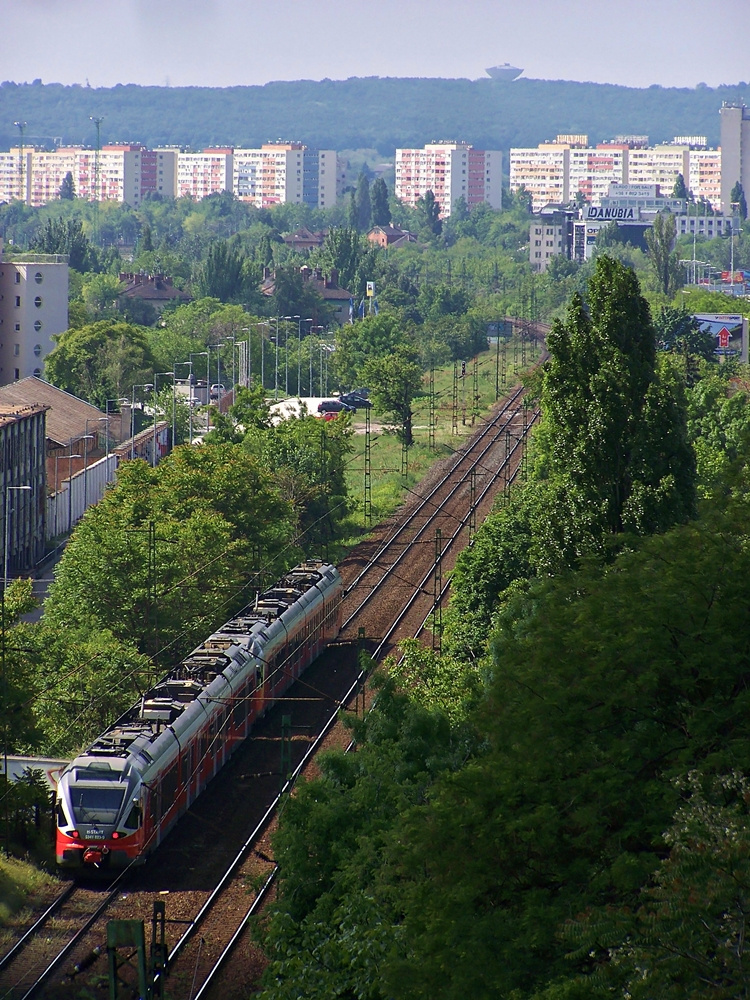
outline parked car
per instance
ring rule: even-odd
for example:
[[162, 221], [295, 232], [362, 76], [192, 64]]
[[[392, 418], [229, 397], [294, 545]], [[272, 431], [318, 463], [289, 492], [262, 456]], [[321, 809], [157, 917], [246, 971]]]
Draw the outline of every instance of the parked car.
[[340, 399], [329, 399], [327, 400], [323, 400], [319, 403], [317, 409], [320, 414], [330, 413], [349, 412], [354, 412], [355, 408]]
[[218, 400], [225, 394], [226, 390], [224, 384], [213, 384], [210, 388], [210, 400]]
[[356, 391], [352, 391], [341, 395], [340, 400], [355, 409], [368, 409], [372, 407], [372, 403], [367, 397]]

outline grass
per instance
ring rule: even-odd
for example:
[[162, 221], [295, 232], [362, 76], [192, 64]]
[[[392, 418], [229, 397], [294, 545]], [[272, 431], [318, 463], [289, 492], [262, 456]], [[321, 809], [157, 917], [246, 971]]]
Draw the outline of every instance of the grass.
[[[373, 525], [389, 516], [403, 501], [406, 495], [425, 475], [436, 461], [456, 451], [487, 416], [496, 399], [496, 379], [499, 384], [501, 398], [517, 382], [523, 359], [519, 341], [500, 346], [499, 363], [496, 347], [481, 353], [476, 357], [476, 381], [474, 377], [474, 359], [466, 362], [465, 377], [461, 377], [461, 362], [458, 363], [458, 392], [455, 430], [453, 398], [454, 365], [434, 370], [435, 404], [434, 450], [430, 446], [430, 425], [429, 376], [425, 377], [424, 395], [415, 400], [413, 428], [414, 444], [408, 449], [406, 476], [402, 475], [402, 446], [394, 427], [390, 428], [371, 410], [371, 424], [382, 426], [382, 430], [371, 430], [371, 496]], [[347, 481], [353, 504], [351, 517], [352, 535], [360, 536], [368, 530], [364, 520], [364, 466], [365, 434], [356, 432], [353, 438], [354, 452], [349, 458]], [[365, 412], [357, 411], [353, 420], [355, 430], [364, 428]], [[527, 343], [526, 366], [534, 360]], [[357, 541], [356, 536], [343, 542], [344, 549]], [[504, 386], [502, 382], [503, 366], [506, 374]]]
[[[17, 916], [21, 911], [38, 907], [42, 901], [52, 893], [59, 884], [56, 878], [32, 863], [3, 855], [0, 859], [0, 928], [12, 926]], [[0, 929], [0, 944], [4, 942], [5, 936]]]

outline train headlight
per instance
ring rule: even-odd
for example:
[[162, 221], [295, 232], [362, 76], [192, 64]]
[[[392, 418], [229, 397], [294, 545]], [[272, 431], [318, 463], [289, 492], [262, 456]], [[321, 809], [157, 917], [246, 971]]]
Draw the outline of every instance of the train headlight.
[[77, 830], [74, 830], [70, 831], [69, 836], [74, 839], [78, 839], [80, 835], [78, 831]]
[[112, 834], [112, 839], [120, 839], [118, 838], [122, 835], [119, 832], [115, 831]]

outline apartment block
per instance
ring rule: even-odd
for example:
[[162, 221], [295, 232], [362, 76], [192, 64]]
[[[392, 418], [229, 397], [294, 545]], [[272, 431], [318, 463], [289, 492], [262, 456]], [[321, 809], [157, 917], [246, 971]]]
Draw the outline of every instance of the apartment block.
[[177, 197], [190, 197], [197, 201], [210, 195], [226, 191], [232, 191], [233, 179], [233, 148], [210, 148], [199, 152], [178, 152], [177, 157], [177, 172], [176, 193]]
[[330, 207], [335, 204], [337, 193], [337, 155], [335, 151], [310, 149], [301, 143], [266, 143], [259, 149], [234, 149], [232, 189], [237, 197], [258, 207], [269, 207], [277, 204], [290, 203], [304, 204], [320, 208]]
[[731, 191], [736, 183], [740, 182], [745, 193], [746, 200], [750, 198], [750, 110], [744, 104], [724, 102], [720, 110], [720, 127], [722, 162], [721, 183], [721, 205], [725, 214], [731, 214]]
[[0, 243], [0, 386], [33, 375], [41, 376], [45, 358], [56, 345], [52, 338], [68, 328], [68, 265], [65, 258], [53, 255], [29, 255], [23, 260], [6, 261], [2, 259], [2, 247]]
[[[610, 184], [658, 185], [661, 190], [671, 192], [678, 174], [682, 174], [686, 184], [697, 200], [705, 199], [715, 208], [719, 208], [719, 193], [717, 185], [722, 175], [722, 151], [705, 149], [705, 136], [677, 137], [674, 142], [648, 147], [641, 141], [646, 137], [634, 137], [632, 144], [622, 137], [611, 143], [602, 143], [594, 147], [581, 147], [566, 141], [586, 137], [558, 136], [554, 143], [544, 143], [535, 148], [515, 148], [510, 150], [510, 190], [516, 191], [523, 187], [531, 194], [533, 210], [538, 211], [548, 204], [565, 204], [580, 196], [589, 204], [599, 205], [607, 195]], [[697, 140], [701, 147], [696, 149], [691, 140]]]
[[26, 149], [14, 148], [7, 152], [0, 152], [0, 204], [16, 200], [29, 201], [29, 188], [32, 156], [31, 151]]
[[510, 191], [515, 192], [523, 188], [530, 194], [533, 211], [539, 211], [547, 204], [566, 204], [570, 199], [570, 148], [568, 144], [546, 143], [534, 148], [511, 148], [510, 153]]
[[477, 150], [465, 143], [437, 142], [418, 149], [397, 149], [395, 164], [395, 196], [414, 208], [419, 199], [424, 197], [428, 190], [432, 191], [439, 206], [441, 219], [450, 216], [453, 205], [462, 196], [470, 209], [482, 202], [498, 210], [502, 205], [502, 152], [497, 150]]

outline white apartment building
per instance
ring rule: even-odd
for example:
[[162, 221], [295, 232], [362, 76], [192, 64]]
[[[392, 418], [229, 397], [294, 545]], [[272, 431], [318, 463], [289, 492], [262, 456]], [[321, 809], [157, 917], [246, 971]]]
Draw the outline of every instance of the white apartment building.
[[335, 151], [310, 149], [300, 143], [266, 143], [259, 149], [234, 149], [232, 188], [237, 198], [262, 208], [285, 203], [307, 204], [313, 207], [326, 208], [335, 204], [337, 193], [337, 155]]
[[[515, 148], [510, 150], [510, 190], [516, 191], [523, 187], [531, 194], [533, 210], [538, 211], [549, 203], [566, 204], [580, 193], [590, 204], [599, 205], [607, 194], [610, 183], [622, 184], [659, 185], [662, 191], [671, 194], [677, 175], [682, 174], [686, 184], [696, 199], [705, 198], [715, 208], [719, 208], [717, 181], [722, 175], [722, 150], [696, 149], [686, 143], [672, 143], [649, 147], [621, 142], [599, 144], [595, 147], [579, 148], [567, 142], [542, 143], [537, 148]], [[700, 140], [704, 137], [681, 137]]]
[[441, 218], [447, 218], [457, 200], [463, 196], [469, 209], [481, 203], [486, 203], [496, 210], [502, 208], [502, 153], [498, 150], [477, 150], [465, 143], [437, 142], [420, 149], [397, 149], [395, 163], [395, 196], [413, 208], [419, 199], [424, 197], [428, 190], [432, 191], [439, 206]]
[[229, 148], [213, 148], [198, 152], [178, 152], [177, 157], [177, 172], [176, 197], [190, 197], [197, 201], [214, 194], [233, 190], [233, 150]]
[[599, 203], [602, 197], [606, 197], [611, 183], [625, 183], [627, 169], [627, 146], [609, 144], [595, 148], [571, 148], [569, 154], [569, 177], [568, 186], [570, 199], [574, 199], [580, 194], [587, 202]]
[[534, 148], [511, 148], [509, 168], [510, 176], [509, 186], [512, 192], [524, 188], [531, 197], [533, 211], [538, 211], [548, 204], [567, 204], [570, 199], [570, 148], [568, 144], [546, 143]]
[[52, 337], [68, 328], [68, 265], [65, 258], [52, 255], [28, 255], [25, 259], [10, 262], [2, 259], [2, 244], [0, 240], [0, 385], [10, 383], [31, 375], [41, 376], [45, 358], [56, 345]]
[[150, 150], [138, 144], [104, 145], [99, 151], [80, 147], [62, 147], [52, 151], [25, 149], [22, 157], [19, 148], [0, 154], [0, 202], [15, 200], [21, 191], [27, 204], [38, 207], [58, 198], [61, 185], [69, 172], [72, 176], [76, 196], [88, 200], [125, 202], [137, 208], [148, 191], [173, 197], [175, 193], [177, 152], [172, 150]]
[[31, 166], [31, 151], [25, 148], [22, 154], [20, 148], [14, 148], [6, 152], [0, 152], [0, 204], [18, 200], [28, 201]]

